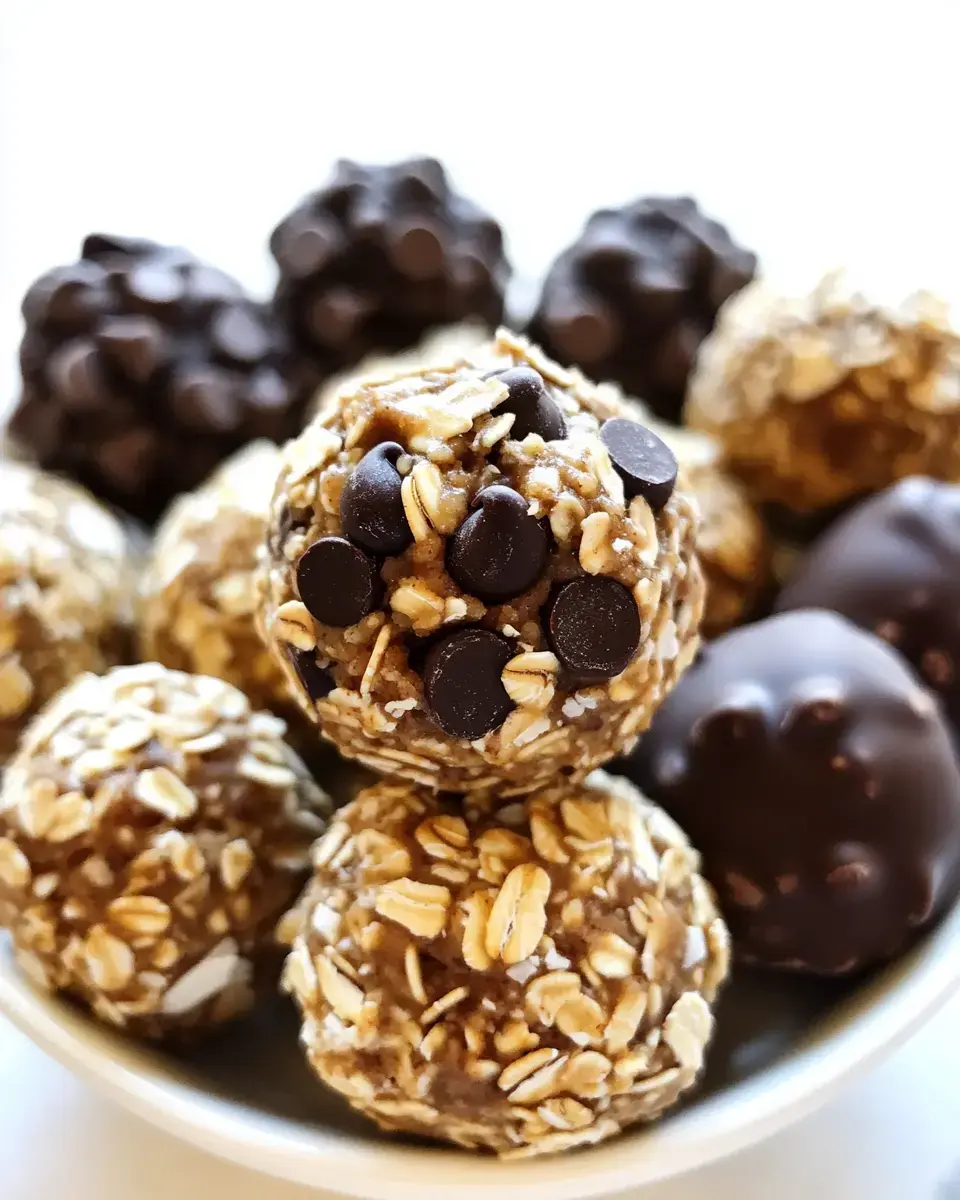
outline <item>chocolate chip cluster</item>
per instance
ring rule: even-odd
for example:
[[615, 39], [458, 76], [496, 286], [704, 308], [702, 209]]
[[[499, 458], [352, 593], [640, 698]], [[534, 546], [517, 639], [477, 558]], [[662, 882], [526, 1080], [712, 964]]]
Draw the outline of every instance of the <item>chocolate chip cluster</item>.
[[24, 388], [10, 427], [14, 438], [33, 452], [42, 465], [71, 475], [103, 498], [146, 522], [153, 522], [175, 495], [198, 486], [221, 460], [255, 436], [281, 441], [299, 430], [303, 404], [289, 383], [282, 337], [269, 312], [249, 298], [235, 280], [181, 249], [139, 239], [91, 235], [84, 240], [80, 261], [48, 271], [30, 287], [21, 305], [26, 326], [20, 352]]
[[662, 418], [678, 422], [691, 366], [700, 343], [710, 331], [722, 303], [751, 280], [757, 267], [756, 257], [732, 241], [725, 227], [703, 215], [693, 199], [650, 197], [613, 209], [598, 210], [591, 216], [579, 238], [557, 258], [548, 272], [530, 328], [531, 336], [560, 361], [580, 366], [595, 378], [613, 380], [644, 401]]
[[349, 389], [284, 451], [271, 524], [261, 623], [304, 708], [343, 752], [369, 766], [445, 790], [523, 792], [563, 771], [579, 776], [604, 761], [643, 730], [656, 704], [695, 653], [703, 599], [702, 581], [692, 551], [694, 520], [692, 502], [676, 487], [677, 461], [659, 437], [633, 419], [615, 395], [552, 363], [528, 343], [503, 332], [474, 362]]
[[306, 360], [321, 376], [370, 354], [413, 346], [432, 328], [476, 317], [492, 329], [502, 317], [504, 289], [509, 272], [500, 225], [491, 217], [452, 188], [441, 164], [433, 159], [414, 159], [384, 166], [368, 166], [345, 160], [338, 163], [328, 184], [305, 198], [274, 230], [269, 245], [281, 273], [275, 299], [277, 310]]

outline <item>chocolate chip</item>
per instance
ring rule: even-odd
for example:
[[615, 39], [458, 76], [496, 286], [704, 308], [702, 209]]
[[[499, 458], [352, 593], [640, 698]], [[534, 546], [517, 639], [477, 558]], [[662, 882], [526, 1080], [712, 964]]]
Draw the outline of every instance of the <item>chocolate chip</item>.
[[378, 606], [383, 590], [377, 561], [343, 537], [326, 536], [313, 543], [302, 555], [297, 566], [297, 583], [301, 600], [317, 621], [330, 626], [343, 627], [354, 625]]
[[549, 394], [545, 382], [538, 372], [527, 366], [517, 366], [496, 374], [496, 378], [508, 386], [509, 396], [497, 409], [498, 413], [510, 412], [516, 416], [509, 435], [510, 439], [521, 440], [531, 433], [537, 434], [547, 441], [564, 438], [566, 431], [565, 421], [559, 407]]
[[412, 535], [404, 510], [401, 494], [402, 480], [395, 466], [404, 450], [397, 442], [383, 442], [365, 454], [346, 483], [341, 497], [340, 514], [342, 528], [349, 538], [363, 548], [379, 555], [398, 555], [412, 542]]
[[527, 512], [528, 502], [514, 489], [498, 484], [483, 489], [475, 498], [476, 508], [457, 529], [448, 544], [446, 565], [451, 576], [463, 589], [487, 603], [497, 603], [522, 594], [534, 584], [543, 572], [549, 548], [549, 538], [544, 525]]
[[268, 354], [272, 340], [272, 332], [247, 305], [239, 304], [224, 307], [211, 321], [210, 336], [216, 350], [229, 360], [244, 363], [258, 363]]
[[327, 695], [335, 686], [334, 680], [327, 669], [320, 667], [317, 663], [313, 652], [304, 651], [288, 646], [288, 656], [292, 665], [311, 700], [316, 701]]
[[146, 315], [114, 316], [102, 322], [97, 334], [97, 342], [106, 360], [125, 377], [137, 383], [148, 381], [165, 356], [165, 336], [159, 323]]
[[609, 577], [584, 575], [577, 577], [559, 586], [551, 597], [547, 617], [547, 626], [553, 649], [565, 668], [581, 681], [598, 681], [616, 676], [627, 667], [639, 647], [641, 628], [639, 614], [632, 594], [624, 585]]
[[653, 432], [635, 421], [624, 418], [615, 418], [605, 422], [601, 428], [600, 437], [608, 451], [612, 463], [623, 482], [627, 499], [640, 495], [646, 500], [654, 512], [658, 512], [665, 506], [673, 491], [677, 476], [677, 460], [670, 448]]
[[480, 628], [462, 628], [450, 634], [433, 646], [427, 655], [424, 671], [425, 696], [431, 718], [443, 732], [455, 738], [471, 741], [482, 737], [501, 725], [514, 706], [500, 680], [503, 667], [514, 656], [514, 648], [506, 639], [492, 631]]

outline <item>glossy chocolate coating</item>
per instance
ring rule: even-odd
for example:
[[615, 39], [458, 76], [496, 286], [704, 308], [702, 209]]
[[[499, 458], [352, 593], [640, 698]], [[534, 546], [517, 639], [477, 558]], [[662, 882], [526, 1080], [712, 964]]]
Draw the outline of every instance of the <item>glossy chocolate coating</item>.
[[900, 658], [879, 640], [832, 613], [807, 609], [778, 616], [732, 632], [710, 644], [658, 711], [649, 732], [623, 770], [679, 821], [703, 855], [705, 873], [716, 888], [741, 958], [760, 964], [828, 974], [848, 972], [895, 955], [955, 897], [960, 881], [960, 776], [949, 733], [935, 701]]
[[816, 541], [776, 601], [777, 612], [814, 606], [837, 611], [858, 625], [877, 634], [903, 654], [931, 688], [939, 694], [955, 731], [960, 724], [960, 486], [922, 477], [911, 477], [860, 503]]

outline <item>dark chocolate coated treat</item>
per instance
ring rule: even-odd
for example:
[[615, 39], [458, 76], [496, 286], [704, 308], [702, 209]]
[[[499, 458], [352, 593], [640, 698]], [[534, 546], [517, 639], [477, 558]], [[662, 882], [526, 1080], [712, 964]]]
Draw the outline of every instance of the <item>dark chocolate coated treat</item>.
[[281, 273], [275, 297], [276, 308], [304, 358], [324, 372], [352, 364], [371, 352], [397, 351], [414, 345], [432, 328], [476, 317], [494, 327], [502, 317], [504, 290], [509, 273], [500, 226], [476, 205], [452, 190], [442, 165], [434, 159], [416, 159], [384, 166], [367, 166], [340, 160], [326, 186], [308, 196], [274, 229], [269, 246]]
[[709, 644], [657, 712], [635, 755], [620, 768], [680, 822], [704, 857], [704, 872], [717, 890], [740, 957], [759, 964], [829, 974], [851, 971], [894, 956], [954, 898], [960, 885], [960, 774], [947, 727], [935, 701], [898, 655], [878, 639], [830, 612], [802, 609], [731, 632]]
[[345, 484], [341, 499], [340, 513], [342, 529], [352, 541], [373, 553], [386, 556], [400, 554], [414, 540], [402, 503], [402, 480], [395, 465], [405, 450], [396, 442], [385, 442], [377, 445], [365, 454]]
[[346, 627], [357, 623], [376, 608], [382, 598], [383, 590], [378, 561], [343, 537], [327, 536], [315, 541], [301, 556], [297, 565], [297, 585], [300, 598], [313, 617], [320, 623], [336, 627]]
[[816, 606], [837, 611], [861, 627], [871, 630], [901, 652], [927, 683], [942, 698], [946, 712], [955, 729], [960, 729], [960, 486], [923, 477], [911, 477], [860, 503], [815, 542], [776, 601], [777, 611]]
[[660, 512], [668, 501], [676, 483], [678, 464], [673, 451], [652, 431], [635, 421], [624, 418], [614, 418], [605, 422], [601, 429], [601, 439], [606, 447], [613, 465], [623, 482], [625, 495], [629, 499], [639, 495], [645, 499], [655, 513]]
[[550, 538], [545, 524], [527, 513], [528, 503], [521, 494], [506, 486], [497, 484], [483, 489], [475, 498], [476, 509], [461, 524], [448, 543], [446, 563], [450, 575], [463, 589], [489, 604], [499, 603], [520, 595], [536, 583], [544, 570], [549, 550]]
[[548, 272], [529, 333], [550, 354], [566, 363], [579, 365], [594, 378], [615, 380], [628, 392], [643, 399], [661, 418], [679, 422], [688, 375], [701, 340], [710, 332], [720, 305], [754, 277], [757, 257], [733, 243], [725, 228], [702, 214], [693, 199], [681, 198], [643, 198], [617, 209], [604, 209], [592, 214], [578, 240], [561, 254]]
[[24, 387], [10, 426], [14, 439], [32, 452], [43, 466], [72, 476], [110, 503], [149, 523], [156, 519], [175, 495], [198, 486], [219, 462], [254, 437], [283, 441], [301, 428], [304, 400], [291, 378], [283, 337], [269, 310], [253, 302], [235, 280], [184, 251], [142, 240], [92, 235], [85, 240], [80, 261], [48, 272], [28, 289], [22, 307], [26, 328], [19, 353]]
[[618, 581], [604, 576], [585, 575], [576, 577], [556, 588], [548, 603], [547, 626], [551, 645], [561, 663], [576, 681], [595, 682], [618, 675], [627, 667], [639, 647], [641, 624], [635, 600], [629, 590]]
[[528, 366], [517, 366], [498, 373], [497, 377], [508, 386], [509, 396], [498, 408], [498, 413], [511, 412], [516, 416], [508, 436], [513, 440], [521, 440], [531, 433], [537, 434], [547, 441], [563, 438], [566, 432], [566, 426], [561, 410], [550, 395], [545, 382], [538, 372]]
[[504, 666], [514, 656], [514, 648], [506, 639], [493, 631], [481, 628], [461, 628], [438, 641], [427, 654], [423, 674], [425, 696], [432, 720], [447, 735], [469, 741], [477, 740], [502, 725], [514, 706], [503, 685], [501, 677]]
[[293, 666], [312, 702], [321, 699], [328, 694], [335, 686], [333, 679], [329, 672], [317, 664], [314, 651], [305, 651], [291, 647], [286, 650]]

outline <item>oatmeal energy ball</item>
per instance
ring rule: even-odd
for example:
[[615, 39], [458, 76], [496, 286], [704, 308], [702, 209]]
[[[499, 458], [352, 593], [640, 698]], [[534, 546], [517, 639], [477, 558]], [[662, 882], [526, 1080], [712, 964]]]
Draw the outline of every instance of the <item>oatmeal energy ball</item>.
[[618, 395], [552, 363], [527, 342], [501, 330], [482, 364], [421, 372], [390, 382], [357, 386], [285, 448], [272, 514], [261, 621], [303, 705], [342, 753], [376, 769], [444, 790], [519, 794], [553, 779], [559, 770], [579, 777], [634, 741], [696, 651], [704, 588], [694, 554], [695, 516], [692, 501], [676, 486], [676, 459], [662, 441], [630, 417]]
[[132, 618], [132, 596], [135, 583], [124, 532], [118, 522], [83, 489], [21, 463], [3, 461], [0, 465], [0, 764], [9, 757], [30, 717], [65, 684], [84, 671], [102, 671], [125, 659]]
[[960, 478], [960, 337], [948, 318], [947, 306], [928, 293], [916, 293], [897, 307], [883, 307], [853, 289], [840, 273], [827, 275], [811, 293], [797, 298], [777, 295], [761, 282], [752, 283], [722, 308], [715, 331], [701, 346], [685, 409], [686, 422], [719, 438], [728, 467], [743, 480], [756, 500], [776, 503], [801, 513], [827, 509], [880, 489], [905, 476], [920, 473], [950, 480]]
[[243, 694], [219, 680], [169, 671], [154, 663], [79, 678], [36, 718], [7, 769], [0, 798], [0, 923], [9, 926], [19, 966], [41, 987], [69, 992], [90, 1006], [99, 1019], [149, 1038], [224, 1021], [242, 1011], [251, 1001], [254, 963], [271, 942], [275, 921], [297, 896], [313, 839], [323, 830], [328, 803], [283, 740], [284, 723], [272, 715], [252, 712]]
[[530, 795], [492, 818], [470, 823], [432, 793], [387, 781], [368, 789], [338, 814], [314, 853], [315, 873], [304, 906], [292, 919], [301, 926], [284, 977], [303, 1014], [302, 1038], [309, 1061], [321, 1079], [386, 1129], [418, 1133], [518, 1158], [544, 1154], [602, 1140], [635, 1122], [653, 1120], [696, 1081], [713, 1028], [711, 1005], [728, 969], [728, 935], [709, 888], [698, 874], [699, 859], [678, 826], [630, 785], [597, 772], [580, 784], [561, 783]]
[[269, 508], [280, 463], [279, 449], [267, 440], [252, 443], [226, 462], [200, 489], [177, 498], [158, 527], [150, 561], [140, 587], [138, 620], [141, 657], [177, 669], [211, 675], [229, 682], [244, 692], [255, 706], [279, 710], [293, 705], [284, 675], [264, 645], [255, 625], [257, 555], [264, 539]]

